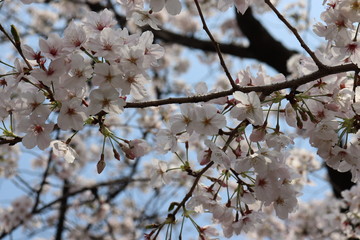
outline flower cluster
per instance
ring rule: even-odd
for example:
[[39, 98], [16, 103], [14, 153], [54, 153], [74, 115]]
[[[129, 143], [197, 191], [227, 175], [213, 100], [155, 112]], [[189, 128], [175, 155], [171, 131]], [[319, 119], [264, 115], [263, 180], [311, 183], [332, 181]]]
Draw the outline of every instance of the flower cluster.
[[11, 206], [1, 212], [0, 210], [1, 224], [0, 230], [6, 232], [10, 230], [15, 226], [22, 222], [24, 222], [28, 221], [31, 217], [31, 208], [33, 203], [31, 198], [24, 196], [14, 200], [11, 205]]
[[[71, 22], [65, 30], [63, 38], [56, 34], [52, 34], [46, 39], [39, 39], [39, 46], [40, 50], [36, 51], [28, 45], [22, 45], [25, 61], [17, 59], [15, 63], [16, 69], [2, 77], [2, 82], [0, 111], [2, 120], [14, 115], [13, 121], [16, 125], [16, 132], [23, 133], [22, 142], [25, 147], [30, 149], [37, 146], [42, 150], [46, 149], [51, 141], [51, 133], [56, 125], [50, 119], [54, 119], [53, 112], [57, 115], [56, 126], [62, 130], [80, 130], [102, 112], [120, 114], [124, 108], [126, 96], [131, 96], [135, 99], [143, 99], [147, 94], [144, 86], [150, 78], [146, 71], [151, 67], [157, 66], [157, 61], [163, 54], [163, 49], [158, 45], [153, 43], [153, 35], [150, 31], [139, 34], [129, 34], [127, 29], [114, 29], [115, 21], [110, 11], [106, 10], [99, 13], [89, 12], [84, 23]], [[93, 64], [85, 58], [90, 55]]]
[[314, 25], [314, 31], [318, 36], [323, 37], [328, 41], [327, 50], [329, 54], [329, 58], [335, 60], [332, 62], [337, 62], [341, 61], [348, 62], [352, 62], [355, 64], [360, 65], [360, 41], [357, 36], [359, 31], [355, 25], [359, 23], [360, 15], [360, 4], [358, 0], [332, 0], [334, 1], [329, 1], [327, 10], [321, 14], [321, 18], [325, 23], [325, 25], [320, 22]]
[[[36, 159], [34, 166], [46, 169], [40, 188], [32, 188], [24, 181], [27, 190], [35, 194], [36, 204], [29, 198], [17, 199], [8, 209], [0, 209], [0, 232], [10, 232], [39, 209], [45, 185], [58, 185], [49, 180], [48, 175], [63, 182], [62, 197], [47, 206], [61, 202], [65, 209], [91, 225], [105, 223], [112, 233], [128, 237], [145, 211], [132, 211], [134, 201], [124, 201], [128, 208], [124, 213], [124, 227], [112, 229], [117, 220], [106, 218], [113, 212], [120, 212], [112, 202], [124, 188], [136, 186], [145, 192], [154, 187], [156, 196], [170, 185], [187, 188], [181, 201], [170, 203], [167, 218], [149, 226], [145, 239], [156, 239], [166, 224], [171, 230], [182, 214], [183, 219], [190, 219], [201, 239], [209, 239], [220, 234], [213, 226], [199, 226], [193, 219], [197, 213], [208, 213], [214, 223], [219, 224], [225, 237], [251, 232], [254, 228], [259, 229], [259, 236], [288, 239], [303, 237], [301, 230], [309, 232], [304, 220], [294, 223], [294, 230], [286, 232], [285, 224], [278, 224], [277, 218], [283, 220], [296, 217], [310, 221], [311, 211], [295, 212], [302, 187], [309, 182], [308, 174], [320, 167], [315, 157], [307, 152], [291, 149], [296, 135], [308, 138], [311, 145], [330, 167], [342, 172], [351, 171], [353, 182], [358, 182], [360, 175], [360, 163], [357, 156], [360, 151], [360, 87], [359, 81], [360, 45], [358, 38], [360, 13], [358, 0], [333, 0], [321, 17], [325, 24], [317, 23], [314, 27], [315, 33], [328, 41], [326, 55], [315, 54], [304, 47], [311, 57], [295, 56], [288, 63], [289, 70], [297, 79], [286, 79], [282, 73], [270, 77], [261, 66], [255, 69], [256, 73], [249, 67], [239, 72], [234, 81], [225, 65], [221, 64], [232, 88], [222, 91], [210, 90], [203, 81], [187, 92], [187, 97], [149, 101], [154, 94], [161, 98], [166, 91], [159, 89], [166, 86], [154, 83], [155, 94], [147, 87], [151, 79], [159, 80], [159, 61], [164, 55], [164, 48], [154, 42], [154, 34], [150, 31], [139, 32], [115, 27], [117, 23], [111, 11], [106, 9], [99, 12], [87, 12], [82, 21], [70, 21], [62, 36], [53, 33], [38, 42], [37, 48], [22, 43], [16, 29], [12, 27], [10, 36], [4, 29], [0, 29], [16, 48], [21, 57], [16, 59], [11, 70], [0, 76], [0, 119], [3, 124], [0, 142], [13, 145], [19, 142], [28, 150], [37, 147], [42, 150], [52, 147], [47, 161], [42, 156]], [[344, 232], [347, 237], [358, 236], [358, 186], [342, 193], [344, 201], [334, 201], [335, 210], [327, 216], [329, 225]], [[133, 19], [138, 26], [150, 25], [154, 29], [159, 29], [152, 12], [159, 12], [164, 8], [172, 15], [178, 15], [183, 7], [179, 0], [149, 0], [149, 12], [143, 10], [144, 1], [117, 0], [124, 7], [127, 19]], [[91, 184], [75, 175], [78, 169], [96, 158], [98, 174], [104, 171], [109, 156], [119, 160], [114, 176], [122, 175], [120, 179]], [[15, 175], [17, 151], [1, 145], [0, 159], [7, 158], [6, 164], [0, 161], [0, 176], [11, 177]], [[251, 4], [262, 5], [263, 1], [251, 0], [220, 0], [216, 6], [223, 11], [234, 5], [242, 15]], [[140, 158], [154, 149], [163, 156], [176, 156], [172, 161], [155, 160], [139, 166]], [[118, 134], [122, 126], [128, 132], [133, 127], [143, 137], [129, 140]], [[75, 239], [88, 230], [86, 226], [69, 231], [69, 237]], [[343, 63], [353, 67], [352, 72], [338, 71], [333, 66]], [[87, 138], [95, 135], [102, 138], [102, 144], [95, 144]], [[103, 196], [98, 189], [111, 185]], [[87, 143], [85, 148], [76, 138], [80, 136]], [[317, 226], [327, 236], [328, 227]], [[154, 148], [147, 141], [149, 135], [154, 141]], [[329, 206], [325, 205], [319, 212], [324, 214]], [[70, 197], [77, 194], [76, 200], [70, 204]], [[348, 208], [346, 213], [340, 213], [340, 207]], [[123, 115], [126, 108], [137, 108]], [[82, 203], [89, 203], [92, 214], [88, 214], [89, 208]], [[77, 186], [70, 186], [70, 181], [77, 181]], [[319, 233], [315, 232], [308, 235], [319, 237]], [[222, 62], [221, 50], [216, 50]], [[138, 186], [134, 183], [136, 178], [140, 179]], [[136, 169], [145, 170], [138, 175]], [[27, 4], [36, 2], [23, 0]], [[265, 1], [272, 8], [271, 1]], [[51, 223], [51, 216], [46, 220]]]

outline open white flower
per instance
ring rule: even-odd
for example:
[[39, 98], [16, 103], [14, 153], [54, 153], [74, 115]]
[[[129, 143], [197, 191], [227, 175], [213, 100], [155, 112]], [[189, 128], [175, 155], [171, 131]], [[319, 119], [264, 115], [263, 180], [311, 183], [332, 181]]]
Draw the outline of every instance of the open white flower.
[[121, 113], [125, 104], [125, 102], [123, 99], [119, 98], [119, 94], [115, 89], [111, 88], [100, 88], [92, 91], [89, 96], [90, 100], [90, 106], [88, 110], [88, 113], [92, 115], [97, 113], [101, 111], [102, 110], [108, 113]]
[[247, 119], [251, 124], [256, 125], [262, 125], [264, 120], [263, 116], [263, 112], [261, 107], [261, 103], [259, 98], [256, 92], [251, 92], [247, 94], [246, 94], [242, 92], [238, 91], [233, 94], [234, 98], [238, 101], [237, 105], [232, 109], [231, 114], [232, 117], [236, 118], [241, 121]]
[[58, 125], [61, 129], [66, 130], [72, 129], [77, 130], [81, 130], [83, 127], [84, 121], [85, 121], [87, 117], [85, 111], [86, 111], [85, 107], [81, 105], [81, 100], [76, 98], [74, 98], [69, 101], [63, 102], [59, 113], [58, 120]]
[[22, 138], [22, 142], [25, 147], [29, 149], [31, 149], [37, 146], [42, 150], [46, 149], [48, 147], [51, 140], [50, 134], [53, 129], [54, 125], [55, 124], [46, 124], [44, 118], [39, 116], [33, 115], [32, 115], [28, 118], [26, 118], [22, 119], [18, 125], [18, 130], [26, 133], [26, 135]]
[[226, 119], [224, 115], [220, 114], [215, 106], [207, 104], [198, 109], [195, 113], [196, 118], [195, 119], [193, 127], [194, 127], [195, 132], [199, 133], [200, 134], [210, 135], [214, 135], [218, 133], [219, 129], [220, 129], [226, 126]]

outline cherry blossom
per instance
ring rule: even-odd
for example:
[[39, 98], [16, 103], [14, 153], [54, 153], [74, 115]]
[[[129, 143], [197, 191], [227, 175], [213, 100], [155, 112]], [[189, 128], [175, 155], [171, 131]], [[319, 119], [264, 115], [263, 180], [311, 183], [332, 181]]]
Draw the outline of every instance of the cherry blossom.
[[94, 51], [96, 56], [98, 57], [102, 57], [106, 58], [110, 60], [114, 60], [118, 57], [117, 55], [119, 52], [122, 46], [122, 42], [118, 40], [120, 37], [120, 32], [111, 28], [106, 28], [101, 31], [101, 33], [94, 38], [90, 38], [88, 42], [87, 43], [87, 47]]
[[180, 105], [181, 114], [177, 114], [172, 116], [170, 120], [171, 126], [171, 130], [176, 133], [180, 133], [186, 129], [187, 132], [191, 134], [194, 130], [195, 129], [194, 122], [196, 118], [195, 111], [191, 108], [193, 108], [193, 105], [189, 104], [182, 104], [184, 105]]
[[218, 111], [215, 106], [209, 105], [205, 105], [201, 107], [198, 107], [198, 111], [195, 112], [195, 119], [194, 124], [193, 126], [195, 131], [200, 134], [213, 135], [217, 134], [219, 130], [219, 129], [223, 128], [226, 124], [226, 119], [222, 114], [218, 113]]
[[233, 95], [234, 97], [238, 102], [231, 112], [231, 115], [241, 121], [246, 119], [250, 121], [250, 123], [254, 124], [255, 125], [259, 125], [263, 124], [264, 119], [262, 110], [259, 98], [255, 92], [250, 92], [249, 94], [245, 94], [241, 92], [235, 92]]
[[85, 26], [89, 31], [94, 32], [100, 32], [104, 29], [113, 27], [116, 23], [116, 22], [113, 18], [112, 12], [107, 9], [104, 9], [104, 10], [100, 12], [100, 14], [94, 13], [96, 12], [90, 12], [92, 11], [87, 12], [87, 16], [85, 22]]
[[125, 104], [124, 100], [119, 97], [119, 94], [115, 89], [111, 88], [100, 88], [92, 91], [89, 96], [90, 100], [90, 105], [88, 109], [88, 113], [92, 115], [98, 113], [102, 110], [103, 110], [108, 113], [121, 113]]
[[70, 52], [80, 48], [83, 47], [87, 40], [87, 36], [85, 31], [82, 25], [78, 24], [73, 21], [72, 21], [64, 31], [64, 50]]
[[45, 105], [42, 103], [46, 100], [45, 99], [44, 95], [38, 92], [25, 92], [24, 94], [23, 92], [23, 97], [24, 103], [21, 103], [23, 107], [19, 110], [23, 115], [32, 113], [33, 115], [42, 116], [44, 117], [49, 115], [50, 113], [50, 109]]
[[90, 66], [80, 54], [75, 54], [70, 57], [71, 62], [70, 63], [70, 68], [68, 73], [69, 75], [64, 78], [62, 84], [67, 87], [73, 89], [84, 88], [86, 83], [87, 79], [91, 78], [93, 71], [92, 67]]
[[39, 46], [43, 55], [46, 57], [47, 57], [52, 60], [54, 60], [60, 57], [64, 54], [64, 45], [63, 41], [58, 34], [50, 34], [47, 40], [41, 39], [39, 41]]
[[87, 118], [86, 113], [85, 114], [86, 110], [81, 104], [83, 103], [78, 99], [74, 98], [69, 101], [63, 102], [60, 110], [57, 122], [58, 125], [61, 129], [66, 130], [72, 129], [77, 130], [81, 130], [83, 127], [83, 123], [86, 119]]
[[157, 18], [152, 14], [146, 11], [141, 11], [137, 10], [132, 13], [132, 18], [136, 25], [140, 26], [141, 27], [148, 25], [152, 28], [156, 30], [160, 30], [161, 29], [157, 26], [161, 24]]
[[97, 86], [105, 87], [122, 88], [123, 77], [122, 73], [118, 67], [114, 65], [110, 65], [106, 63], [96, 63], [94, 68], [94, 72], [95, 76], [93, 77], [92, 82]]
[[145, 141], [141, 139], [136, 139], [129, 142], [128, 141], [128, 146], [122, 146], [122, 149], [126, 155], [129, 159], [132, 159], [143, 156], [149, 152], [151, 148], [146, 141]]
[[174, 152], [177, 150], [177, 138], [176, 138], [174, 133], [167, 129], [162, 129], [157, 133], [156, 150], [159, 151], [161, 153], [165, 153], [169, 151]]
[[31, 115], [31, 116], [22, 120], [18, 125], [18, 130], [26, 133], [22, 140], [23, 145], [27, 148], [31, 149], [37, 146], [42, 150], [46, 149], [49, 145], [51, 139], [50, 134], [53, 130], [54, 124], [50, 123], [50, 124], [45, 123], [45, 119], [42, 117], [34, 115]]
[[[1, 59], [0, 90], [0, 175], [22, 189], [24, 194], [0, 209], [0, 237], [10, 236], [22, 226], [24, 236], [35, 236], [40, 229], [52, 229], [58, 238], [76, 239], [83, 238], [149, 239], [170, 238], [175, 231], [180, 238], [193, 237], [212, 239], [243, 234], [258, 239], [346, 239], [359, 237], [359, 188], [357, 184], [360, 174], [358, 155], [360, 150], [359, 43], [359, 0], [340, 0], [322, 1], [326, 5], [318, 23], [314, 24], [313, 31], [324, 43], [316, 49], [302, 38], [302, 21], [309, 18], [304, 13], [305, 5], [298, 2], [283, 6], [275, 1], [246, 0], [196, 1], [163, 0], [107, 1], [92, 0], [54, 2], [49, 9], [45, 3], [38, 8], [39, 1], [23, 1], [27, 6], [11, 1], [2, 1], [0, 6], [10, 13], [10, 30], [0, 24], [1, 41], [10, 45], [15, 54], [4, 53], [8, 58]], [[308, 175], [325, 165], [332, 171], [349, 173], [348, 188], [336, 183], [330, 174], [334, 197], [303, 204], [299, 198], [304, 186], [314, 183]], [[281, 44], [263, 29], [269, 25], [254, 20], [253, 11], [259, 19], [264, 11], [272, 11], [299, 42], [297, 52]], [[190, 76], [183, 74], [194, 68], [184, 47], [194, 48], [200, 64], [207, 65], [210, 75], [199, 68]], [[22, 150], [40, 148], [28, 155], [37, 174], [30, 172], [19, 156]], [[252, 58], [275, 68], [270, 73], [265, 65], [234, 61], [235, 57]], [[313, 153], [298, 149], [296, 144], [299, 140], [308, 142], [313, 148]], [[236, 19], [227, 19], [225, 11], [234, 5], [236, 9]], [[17, 30], [18, 19], [30, 19]], [[40, 33], [39, 41], [32, 37], [33, 32]], [[251, 34], [259, 31], [264, 32], [255, 38]], [[199, 221], [207, 213], [211, 218]], [[195, 234], [185, 232], [191, 226]], [[299, 11], [294, 15], [291, 10], [298, 7]], [[279, 49], [279, 57], [271, 51]], [[33, 175], [30, 182], [27, 171]], [[323, 162], [319, 163], [315, 153]]]

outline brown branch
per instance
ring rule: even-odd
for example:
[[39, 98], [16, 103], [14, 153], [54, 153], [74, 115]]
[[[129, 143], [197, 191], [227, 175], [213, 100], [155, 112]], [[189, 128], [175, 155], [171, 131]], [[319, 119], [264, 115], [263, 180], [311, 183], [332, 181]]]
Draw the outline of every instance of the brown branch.
[[[155, 39], [161, 40], [165, 43], [173, 43], [181, 45], [187, 47], [200, 50], [207, 52], [215, 52], [213, 42], [199, 39], [192, 36], [188, 36], [175, 33], [165, 29], [163, 29], [160, 31], [151, 30], [150, 28], [145, 28], [146, 30], [150, 30], [153, 32]], [[243, 47], [235, 44], [223, 43], [217, 43], [219, 48], [222, 53], [237, 57], [244, 58], [254, 59], [258, 59], [248, 47]]]
[[326, 168], [328, 173], [329, 178], [329, 182], [333, 191], [334, 196], [339, 199], [342, 198], [341, 192], [350, 188], [355, 185], [355, 183], [351, 181], [352, 175], [350, 171], [346, 172], [340, 172], [330, 167], [326, 164]]
[[14, 137], [10, 139], [4, 138], [5, 137], [0, 137], [0, 145], [7, 144], [9, 144], [11, 146], [17, 144], [17, 143], [22, 141], [22, 138], [20, 137]]
[[42, 193], [42, 191], [47, 181], [47, 178], [50, 170], [50, 166], [52, 161], [52, 149], [50, 153], [49, 152], [49, 157], [48, 159], [46, 168], [44, 173], [43, 174], [39, 189], [36, 192], [35, 202], [32, 209], [32, 213], [34, 213], [36, 210], [40, 202], [40, 198]]
[[207, 25], [204, 17], [199, 3], [198, 0], [196, 0], [194, 1], [200, 17], [201, 21], [203, 25], [203, 28], [209, 37], [214, 46], [215, 49], [220, 61], [220, 63], [227, 77], [230, 82], [231, 85], [234, 89], [236, 86], [236, 84], [233, 79], [226, 65], [222, 55], [221, 51], [217, 42], [214, 38], [209, 29]]
[[211, 162], [206, 165], [201, 171], [196, 174], [196, 177], [190, 189], [183, 199], [172, 213], [173, 217], [175, 217], [175, 216], [180, 209], [185, 206], [185, 204], [190, 198], [197, 185], [197, 184], [202, 176], [214, 163], [212, 160]]
[[[108, 186], [115, 185], [127, 182], [134, 182], [139, 181], [144, 182], [148, 182], [149, 180], [148, 178], [130, 179], [132, 178], [124, 177], [126, 178], [121, 178], [113, 180], [101, 182], [93, 185], [87, 186], [84, 187], [74, 191], [70, 191], [66, 194], [46, 204], [45, 204], [40, 208], [35, 209], [30, 213], [33, 215], [37, 215], [59, 203], [60, 203], [66, 198], [68, 198], [84, 192], [90, 190], [96, 189], [102, 187]], [[2, 231], [4, 232], [0, 232], [0, 239], [4, 238], [10, 234], [24, 223], [24, 221], [21, 221], [20, 223], [15, 226], [13, 226], [8, 232]]]
[[228, 96], [232, 94], [236, 91], [240, 91], [246, 93], [254, 91], [268, 95], [276, 91], [289, 88], [295, 89], [302, 85], [316, 80], [329, 75], [334, 74], [345, 72], [353, 71], [357, 71], [360, 69], [355, 64], [349, 63], [351, 64], [340, 65], [331, 67], [327, 67], [307, 75], [288, 81], [281, 82], [268, 85], [258, 86], [249, 86], [243, 87], [236, 85], [234, 89], [228, 90], [223, 91], [200, 96], [196, 96], [164, 99], [144, 102], [128, 102], [124, 108], [141, 108], [152, 107], [170, 104], [194, 103], [199, 102], [205, 102], [222, 97]]
[[[202, 176], [214, 163], [215, 162], [211, 161], [199, 172], [197, 173], [194, 181], [190, 189], [181, 202], [180, 202], [172, 213], [171, 215], [175, 220], [175, 217], [178, 211], [183, 207], [184, 207], [186, 202], [191, 198], [194, 191], [197, 185], [197, 184]], [[230, 144], [238, 134], [238, 129], [244, 126], [244, 124], [248, 126], [249, 122], [250, 121], [244, 120], [235, 128], [232, 130], [222, 150], [223, 151], [225, 152]]]
[[[13, 40], [9, 34], [6, 31], [0, 23], [0, 30], [13, 45], [20, 55], [26, 64], [31, 71], [32, 67], [31, 65], [25, 57], [22, 51], [20, 39], [16, 39]], [[17, 31], [14, 26], [12, 26], [13, 30], [12, 31], [13, 34], [16, 33], [16, 35], [18, 34]], [[14, 38], [15, 38], [15, 36], [13, 36]], [[19, 38], [19, 36], [16, 36], [18, 37]], [[14, 30], [15, 32], [13, 32]]]
[[69, 191], [69, 184], [67, 180], [64, 180], [62, 192], [62, 198], [59, 210], [59, 215], [56, 233], [55, 238], [55, 240], [61, 240], [63, 235], [64, 228], [66, 216], [66, 214], [68, 207], [68, 199], [67, 195]]

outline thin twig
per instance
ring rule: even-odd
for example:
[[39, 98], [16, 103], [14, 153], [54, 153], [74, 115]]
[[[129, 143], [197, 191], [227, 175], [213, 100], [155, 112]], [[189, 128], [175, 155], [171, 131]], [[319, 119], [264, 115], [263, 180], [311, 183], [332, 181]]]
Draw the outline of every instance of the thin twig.
[[[355, 72], [354, 70], [354, 76], [353, 91], [355, 94], [356, 90], [356, 89], [359, 85], [359, 79], [360, 81], [359, 76], [359, 74], [360, 70], [356, 70]], [[353, 101], [354, 103], [356, 102], [356, 98], [354, 95]]]
[[[119, 184], [126, 182], [147, 182], [151, 179], [145, 178], [133, 179], [126, 177], [124, 178], [120, 178], [118, 179], [101, 182], [93, 185], [83, 187], [83, 188], [73, 191], [69, 191], [66, 195], [62, 195], [62, 196], [48, 203], [43, 205], [42, 207], [36, 209], [31, 213], [34, 215], [40, 214], [44, 211], [49, 209], [55, 205], [62, 202], [65, 198], [69, 198], [69, 197], [77, 195], [86, 191], [102, 187], [114, 185]], [[0, 239], [4, 238], [10, 234], [19, 227], [26, 221], [22, 220], [21, 222], [14, 226], [8, 231], [6, 231], [0, 232]]]
[[232, 87], [235, 88], [237, 85], [231, 76], [231, 75], [224, 61], [221, 51], [217, 42], [214, 38], [209, 29], [207, 26], [206, 22], [204, 17], [199, 3], [198, 0], [194, 0], [195, 3], [200, 17], [203, 25], [203, 28], [211, 40], [215, 48], [217, 53], [220, 60], [221, 65], [226, 75], [229, 80]]
[[14, 46], [26, 64], [29, 69], [32, 70], [32, 66], [31, 65], [25, 57], [22, 51], [21, 44], [22, 43], [14, 41], [11, 37], [6, 31], [0, 23], [0, 31], [3, 32], [3, 33], [9, 40]]
[[326, 66], [317, 58], [315, 54], [308, 46], [301, 37], [298, 32], [284, 17], [276, 8], [271, 2], [270, 0], [265, 0], [265, 2], [273, 11], [277, 16], [290, 30], [294, 35], [299, 42], [302, 48], [308, 53], [315, 63], [319, 69], [326, 68]]
[[50, 167], [52, 162], [52, 149], [49, 154], [49, 158], [48, 159], [46, 168], [41, 181], [39, 189], [36, 192], [35, 202], [32, 209], [32, 213], [34, 213], [36, 210], [40, 202], [40, 198], [42, 193], [42, 191], [44, 187], [47, 182], [47, 178], [50, 171]]
[[[36, 193], [35, 202], [32, 209], [32, 213], [34, 213], [36, 210], [40, 202], [40, 199], [44, 186], [47, 182], [47, 178], [49, 174], [50, 170], [50, 167], [52, 162], [53, 156], [52, 158], [53, 152], [52, 148], [51, 151], [50, 150], [49, 155], [46, 168], [41, 181], [40, 186], [37, 192]], [[60, 131], [61, 130], [57, 129], [56, 138], [54, 139], [58, 139], [59, 137]]]
[[15, 174], [15, 178], [19, 180], [22, 184], [32, 192], [34, 193], [36, 190], [30, 186], [28, 182], [21, 177], [21, 176], [17, 174], [16, 176]]
[[[192, 186], [186, 195], [183, 199], [177, 206], [171, 215], [175, 218], [175, 216], [180, 209], [185, 206], [185, 203], [189, 200], [193, 193], [197, 185], [197, 184], [202, 176], [214, 163], [215, 162], [211, 161], [199, 172], [196, 175], [196, 177], [192, 185]], [[230, 144], [238, 134], [238, 129], [242, 127], [243, 127], [244, 124], [248, 124], [250, 123], [247, 120], [243, 121], [237, 126], [237, 127], [232, 130], [230, 135], [223, 148], [221, 150], [225, 152]]]

